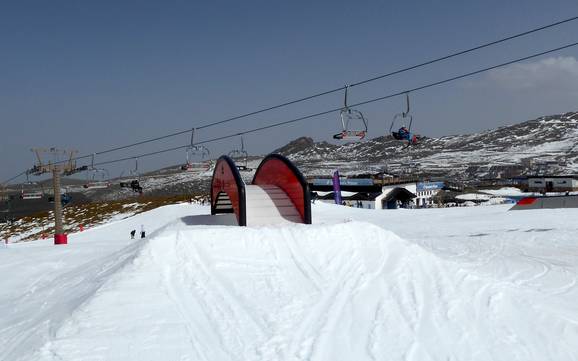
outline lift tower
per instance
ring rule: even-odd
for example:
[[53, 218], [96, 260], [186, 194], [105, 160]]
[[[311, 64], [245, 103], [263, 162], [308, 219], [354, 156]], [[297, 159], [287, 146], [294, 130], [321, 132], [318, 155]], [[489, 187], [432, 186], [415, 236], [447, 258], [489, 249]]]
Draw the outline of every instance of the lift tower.
[[82, 170], [86, 167], [76, 168], [76, 164], [73, 158], [77, 151], [75, 150], [62, 150], [54, 148], [33, 148], [31, 152], [35, 153], [37, 162], [29, 172], [30, 174], [39, 175], [46, 173], [52, 173], [53, 180], [54, 200], [54, 212], [55, 224], [54, 245], [67, 244], [67, 236], [64, 232], [63, 227], [62, 207], [61, 198], [61, 175], [70, 175]]

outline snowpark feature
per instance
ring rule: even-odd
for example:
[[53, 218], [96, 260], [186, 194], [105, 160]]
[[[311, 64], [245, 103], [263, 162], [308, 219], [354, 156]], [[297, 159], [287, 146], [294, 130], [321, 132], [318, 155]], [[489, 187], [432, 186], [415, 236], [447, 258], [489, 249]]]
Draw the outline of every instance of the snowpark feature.
[[[536, 210], [525, 212], [507, 212], [507, 206], [414, 210], [378, 211], [323, 204], [314, 205], [314, 225], [289, 224], [273, 227], [230, 227], [223, 224], [237, 224], [234, 215], [209, 216], [209, 207], [181, 204], [157, 209], [70, 236], [67, 247], [54, 247], [49, 240], [19, 243], [0, 250], [0, 334], [0, 360], [420, 360], [577, 360], [578, 316], [577, 296], [578, 252], [575, 222], [578, 210]], [[151, 234], [144, 240], [129, 240], [128, 232], [144, 223]]]
[[567, 208], [578, 208], [578, 195], [569, 195], [567, 196], [542, 196], [526, 197], [519, 200], [511, 209], [512, 210], [546, 209]]
[[284, 156], [277, 154], [270, 154], [263, 159], [255, 174], [251, 185], [246, 185], [240, 175], [238, 168], [229, 156], [221, 156], [217, 161], [211, 183], [211, 214], [234, 213], [240, 226], [253, 226], [292, 223], [311, 224], [311, 209], [310, 194], [308, 184], [299, 170]]

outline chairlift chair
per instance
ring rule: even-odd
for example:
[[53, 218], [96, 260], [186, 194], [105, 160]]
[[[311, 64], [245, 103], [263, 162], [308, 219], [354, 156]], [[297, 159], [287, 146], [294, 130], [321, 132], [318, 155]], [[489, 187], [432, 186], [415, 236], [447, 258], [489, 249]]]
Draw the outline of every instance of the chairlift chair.
[[[87, 167], [87, 178], [86, 183], [82, 186], [87, 189], [101, 189], [108, 188], [110, 185], [109, 178], [109, 174], [107, 170], [102, 168], [96, 168], [94, 165], [94, 160], [95, 154], [92, 155], [91, 163], [90, 167]], [[101, 175], [98, 178], [97, 175]]]
[[409, 92], [406, 92], [406, 109], [404, 112], [396, 114], [395, 115], [391, 123], [389, 130], [389, 134], [396, 140], [407, 142], [406, 148], [412, 145], [417, 145], [421, 136], [414, 134], [411, 132], [413, 117], [410, 112]]
[[[365, 138], [368, 128], [367, 121], [361, 112], [357, 110], [349, 108], [347, 101], [348, 90], [349, 86], [347, 84], [345, 87], [344, 106], [340, 112], [340, 116], [342, 128], [341, 132], [333, 135], [333, 139], [344, 140], [361, 140]], [[363, 127], [360, 129], [351, 129], [352, 124], [358, 125]]]
[[136, 177], [134, 178], [140, 179], [140, 174], [138, 168], [138, 158], [135, 157], [134, 159], [135, 161], [135, 168], [130, 170], [129, 171], [129, 175], [132, 177]]
[[120, 187], [123, 188], [129, 188], [134, 192], [142, 194], [143, 189], [141, 185], [140, 184], [139, 180], [135, 179], [128, 182], [120, 182]]
[[43, 191], [34, 190], [29, 189], [25, 189], [25, 186], [30, 186], [37, 185], [38, 183], [30, 181], [29, 178], [29, 174], [28, 170], [25, 174], [26, 174], [26, 180], [25, 182], [21, 184], [21, 190], [20, 199], [24, 200], [41, 199], [43, 196]]
[[[241, 149], [235, 149], [229, 152], [228, 155], [230, 158], [234, 159], [237, 167], [239, 171], [251, 171], [252, 169], [248, 167], [247, 159], [248, 157], [248, 152], [245, 150], [243, 137], [241, 135]], [[238, 164], [240, 159], [241, 163], [242, 164]]]
[[192, 159], [199, 155], [202, 160], [210, 154], [209, 149], [201, 145], [192, 145], [187, 147], [186, 152], [186, 163], [180, 168], [183, 170], [191, 170], [195, 167], [195, 163]]
[[[106, 179], [110, 178], [108, 177], [108, 173], [109, 172], [104, 169], [96, 169], [98, 170], [94, 170], [91, 179], [87, 180], [87, 181], [83, 186], [84, 188], [89, 189], [105, 189], [109, 187], [111, 183]], [[97, 174], [102, 174], [102, 176], [97, 178]]]
[[120, 187], [123, 188], [129, 188], [134, 192], [141, 194], [142, 194], [143, 190], [142, 186], [140, 184], [140, 175], [138, 169], [138, 158], [134, 158], [135, 160], [135, 168], [130, 170], [129, 173], [131, 177], [135, 178], [137, 179], [133, 179], [128, 182], [120, 182]]
[[130, 185], [131, 190], [140, 194], [142, 194], [143, 190], [142, 186], [140, 184], [140, 174], [138, 168], [138, 158], [135, 158], [135, 169], [130, 172], [133, 177], [137, 177], [135, 178], [137, 179], [131, 180]]
[[195, 132], [195, 128], [191, 129], [191, 134], [190, 145], [186, 149], [186, 163], [181, 166], [181, 170], [188, 171], [193, 171], [200, 170], [204, 171], [206, 167], [204, 163], [197, 163], [193, 162], [193, 158], [199, 157], [203, 160], [210, 155], [209, 149], [202, 145], [196, 145], [194, 141]]

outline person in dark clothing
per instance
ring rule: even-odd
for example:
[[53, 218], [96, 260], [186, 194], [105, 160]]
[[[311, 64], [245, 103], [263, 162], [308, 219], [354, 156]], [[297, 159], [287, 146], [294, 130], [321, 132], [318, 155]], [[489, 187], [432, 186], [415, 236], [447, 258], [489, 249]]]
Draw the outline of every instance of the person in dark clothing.
[[131, 237], [131, 239], [134, 239], [136, 232], [137, 231], [133, 229], [130, 233]]
[[141, 237], [140, 237], [141, 239], [146, 237], [145, 232], [144, 225], [141, 225]]
[[402, 126], [398, 131], [398, 132], [400, 139], [405, 140], [409, 140], [410, 138], [410, 133], [408, 129], [404, 126]]
[[392, 132], [392, 135], [396, 140], [407, 141], [409, 144], [414, 145], [418, 143], [420, 136], [418, 136], [410, 132], [408, 128], [404, 126], [403, 126], [396, 132]]

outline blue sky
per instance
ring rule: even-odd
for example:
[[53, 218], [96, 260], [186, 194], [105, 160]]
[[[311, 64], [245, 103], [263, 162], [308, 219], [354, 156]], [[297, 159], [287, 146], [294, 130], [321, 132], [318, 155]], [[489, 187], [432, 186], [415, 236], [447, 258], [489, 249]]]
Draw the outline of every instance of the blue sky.
[[[31, 147], [56, 147], [76, 149], [85, 154], [204, 124], [354, 82], [492, 40], [577, 15], [578, 5], [575, 1], [317, 1], [225, 1], [203, 2], [179, 1], [71, 1], [4, 1], [0, 6], [0, 179], [5, 179], [33, 165]], [[542, 115], [578, 110], [578, 48], [573, 48], [501, 70], [412, 94], [414, 131], [429, 136], [472, 132], [522, 121]], [[528, 37], [350, 90], [352, 102], [380, 96], [577, 41], [578, 21]], [[337, 113], [246, 136], [246, 149], [253, 154], [264, 154], [299, 136], [309, 136], [317, 140], [328, 140], [340, 129]], [[199, 141], [340, 106], [343, 94], [336, 94], [199, 132]], [[402, 110], [404, 100], [397, 98], [359, 108], [369, 120], [369, 137], [384, 135], [394, 114]], [[99, 161], [130, 156], [186, 143], [187, 135], [104, 156]], [[184, 150], [140, 160], [142, 171], [184, 162]], [[239, 138], [206, 145], [214, 157], [238, 147]], [[114, 177], [134, 164], [130, 161], [110, 168]]]

